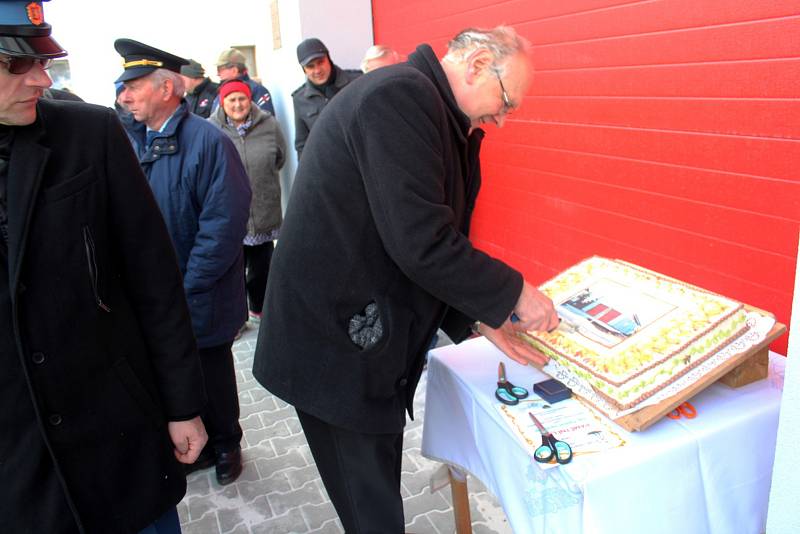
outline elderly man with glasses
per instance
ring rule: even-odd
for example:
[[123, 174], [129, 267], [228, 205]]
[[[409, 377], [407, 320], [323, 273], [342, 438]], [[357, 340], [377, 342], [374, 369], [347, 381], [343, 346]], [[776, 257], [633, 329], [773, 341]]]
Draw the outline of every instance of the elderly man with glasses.
[[202, 374], [177, 260], [165, 224], [115, 113], [107, 108], [74, 102], [42, 100], [43, 91], [52, 84], [45, 71], [53, 59], [67, 54], [51, 37], [51, 26], [44, 22], [41, 1], [0, 1], [0, 407], [0, 531], [9, 533], [146, 532], [172, 533], [181, 532], [175, 506], [186, 492], [183, 464], [195, 462], [207, 439], [199, 414], [204, 406]]
[[[404, 64], [379, 69], [354, 81], [331, 102], [315, 124], [299, 166], [268, 281], [265, 316], [260, 329], [253, 372], [258, 381], [277, 396], [294, 406], [324, 483], [346, 532], [404, 532], [404, 522], [400, 483], [403, 430], [432, 336], [440, 326], [455, 342], [463, 340], [474, 326], [516, 361], [543, 363], [547, 360], [516, 337], [517, 329], [550, 330], [559, 324], [551, 300], [522, 278], [517, 270], [473, 247], [468, 237], [469, 223], [480, 184], [479, 152], [485, 123], [500, 125], [523, 99], [531, 74], [528, 43], [508, 27], [489, 30], [465, 29], [450, 42], [447, 54], [439, 61], [429, 45], [420, 45]], [[513, 312], [520, 320], [515, 325], [509, 320]]]

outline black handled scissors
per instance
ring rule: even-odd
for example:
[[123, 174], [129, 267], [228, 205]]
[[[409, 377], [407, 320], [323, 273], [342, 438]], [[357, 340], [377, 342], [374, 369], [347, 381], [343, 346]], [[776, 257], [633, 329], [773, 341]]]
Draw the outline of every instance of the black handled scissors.
[[495, 392], [496, 398], [506, 405], [514, 405], [518, 404], [520, 399], [528, 398], [529, 392], [524, 388], [516, 386], [506, 380], [504, 362], [500, 362], [498, 368], [498, 375], [497, 388]]
[[558, 440], [548, 431], [544, 427], [530, 411], [529, 415], [542, 435], [542, 445], [537, 448], [534, 452], [534, 458], [537, 462], [544, 463], [552, 463], [553, 458], [558, 464], [566, 464], [570, 462], [573, 456], [572, 448], [566, 442]]

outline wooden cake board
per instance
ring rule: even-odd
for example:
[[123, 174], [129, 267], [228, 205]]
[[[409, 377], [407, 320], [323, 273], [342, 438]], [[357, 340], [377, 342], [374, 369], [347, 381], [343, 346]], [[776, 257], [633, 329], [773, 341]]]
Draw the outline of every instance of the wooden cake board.
[[[628, 415], [617, 418], [613, 421], [630, 432], [644, 430], [686, 401], [690, 399], [713, 383], [719, 381], [733, 388], [742, 386], [767, 377], [769, 344], [776, 339], [786, 331], [786, 325], [776, 322], [764, 340], [749, 349], [734, 356], [710, 372], [700, 380], [675, 395], [664, 400], [657, 404], [648, 406]], [[773, 316], [769, 313], [747, 305], [746, 309], [760, 313], [766, 316]]]

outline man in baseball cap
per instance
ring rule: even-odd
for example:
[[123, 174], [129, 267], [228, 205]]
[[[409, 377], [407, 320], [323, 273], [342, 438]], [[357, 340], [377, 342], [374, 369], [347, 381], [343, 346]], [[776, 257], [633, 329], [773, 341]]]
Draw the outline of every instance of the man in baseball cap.
[[329, 50], [319, 38], [307, 38], [297, 46], [297, 59], [306, 76], [306, 82], [295, 90], [292, 94], [295, 116], [295, 146], [299, 159], [312, 127], [329, 100], [351, 81], [361, 75], [361, 71], [355, 70], [344, 70], [335, 65], [330, 58]]
[[[252, 101], [261, 109], [268, 112], [274, 116], [275, 112], [269, 91], [261, 84], [249, 77], [245, 56], [240, 50], [231, 47], [222, 51], [217, 61], [217, 72], [221, 83], [234, 79], [239, 79], [245, 83], [250, 87]], [[219, 107], [219, 98], [214, 101], [213, 112]]]
[[176, 506], [186, 492], [183, 464], [193, 463], [208, 439], [199, 415], [205, 404], [201, 367], [174, 249], [161, 215], [114, 111], [104, 107], [41, 98], [52, 82], [45, 71], [51, 59], [67, 54], [52, 38], [50, 24], [45, 24], [41, 1], [0, 1], [0, 407], [0, 529], [3, 533], [156, 532], [160, 534], [181, 532]]
[[182, 67], [180, 72], [184, 80], [186, 88], [186, 93], [185, 97], [190, 110], [194, 113], [204, 118], [208, 118], [211, 112], [213, 103], [217, 95], [219, 85], [211, 81], [205, 74], [205, 70], [199, 62], [190, 59], [189, 64]]

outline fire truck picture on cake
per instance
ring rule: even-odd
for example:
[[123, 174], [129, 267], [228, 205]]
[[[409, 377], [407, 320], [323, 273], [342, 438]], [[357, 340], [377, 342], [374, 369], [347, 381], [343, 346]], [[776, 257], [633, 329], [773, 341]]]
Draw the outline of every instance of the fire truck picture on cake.
[[669, 312], [675, 306], [648, 295], [644, 295], [614, 281], [601, 279], [572, 296], [557, 307], [557, 311], [562, 320], [562, 325], [579, 333], [589, 339], [608, 347], [616, 346], [661, 316]]

